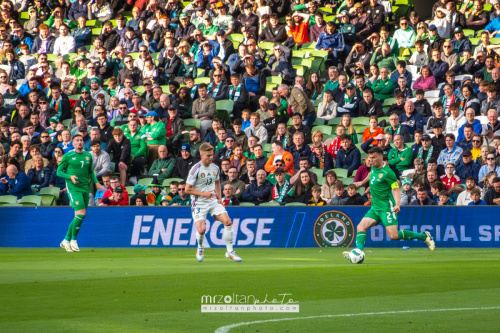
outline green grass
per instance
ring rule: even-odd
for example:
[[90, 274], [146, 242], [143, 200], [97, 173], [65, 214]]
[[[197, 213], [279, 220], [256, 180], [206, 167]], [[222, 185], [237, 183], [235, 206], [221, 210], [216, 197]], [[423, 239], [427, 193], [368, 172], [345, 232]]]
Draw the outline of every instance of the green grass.
[[[422, 249], [366, 249], [366, 261], [360, 265], [352, 265], [343, 258], [339, 249], [238, 249], [237, 253], [245, 260], [240, 264], [224, 258], [224, 249], [207, 249], [204, 263], [198, 263], [195, 258], [195, 249], [120, 249], [82, 248], [81, 253], [67, 253], [60, 249], [13, 249], [1, 248], [0, 253], [0, 332], [213, 332], [219, 327], [241, 322], [313, 316], [325, 316], [316, 318], [258, 323], [234, 327], [231, 332], [498, 332], [500, 321], [500, 283], [499, 278], [500, 265], [498, 249], [438, 249], [434, 252]], [[299, 301], [300, 313], [201, 313], [201, 295], [225, 295], [234, 293], [241, 295], [254, 295], [262, 301], [266, 295], [275, 296], [281, 293], [291, 293], [293, 299]], [[387, 311], [410, 311], [402, 313], [377, 314], [360, 316], [334, 316], [343, 314], [378, 313]], [[476, 309], [485, 307], [498, 307], [495, 309]], [[446, 311], [427, 311], [433, 309], [446, 309]]]

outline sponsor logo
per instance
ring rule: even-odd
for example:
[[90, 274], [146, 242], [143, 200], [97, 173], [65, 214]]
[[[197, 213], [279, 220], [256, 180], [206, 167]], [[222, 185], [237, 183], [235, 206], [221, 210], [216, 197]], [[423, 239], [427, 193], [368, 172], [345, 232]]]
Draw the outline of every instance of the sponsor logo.
[[314, 224], [313, 229], [315, 241], [321, 247], [342, 247], [346, 248], [350, 246], [354, 238], [355, 233], [353, 224], [350, 218], [344, 213], [337, 211], [329, 211], [320, 215]]

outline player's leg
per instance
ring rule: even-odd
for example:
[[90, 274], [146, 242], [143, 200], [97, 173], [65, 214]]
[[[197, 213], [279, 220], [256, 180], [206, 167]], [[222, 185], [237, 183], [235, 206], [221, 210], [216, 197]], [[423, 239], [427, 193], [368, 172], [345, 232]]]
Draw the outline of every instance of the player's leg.
[[72, 220], [68, 227], [66, 235], [62, 242], [60, 243], [60, 247], [64, 248], [68, 252], [73, 252], [72, 248], [70, 243], [73, 238], [73, 234], [75, 229], [75, 225], [79, 222], [78, 211], [80, 210], [80, 206], [83, 202], [83, 198], [79, 192], [74, 192], [67, 186], [67, 192], [70, 204], [75, 212], [75, 216]]
[[356, 247], [363, 251], [364, 247], [367, 237], [367, 230], [381, 222], [380, 221], [380, 218], [378, 213], [374, 210], [370, 209], [365, 215], [358, 225], [356, 235]]
[[192, 216], [195, 223], [197, 229], [196, 236], [198, 244], [196, 255], [197, 261], [202, 262], [204, 258], [204, 252], [203, 243], [205, 235], [206, 229], [206, 220], [207, 210], [200, 207], [192, 207]]
[[398, 230], [398, 217], [396, 213], [392, 212], [385, 212], [385, 214], [382, 221], [388, 235], [391, 240], [406, 240], [419, 239], [424, 241], [429, 247], [432, 252], [435, 248], [435, 244], [429, 232], [427, 231], [423, 233], [414, 232], [409, 230]]
[[237, 256], [233, 248], [233, 235], [232, 222], [228, 214], [225, 209], [222, 205], [218, 204], [214, 209], [213, 218], [221, 222], [224, 226], [223, 236], [226, 246], [227, 251], [226, 253], [226, 257], [234, 260], [235, 261], [240, 262], [243, 260], [238, 256]]

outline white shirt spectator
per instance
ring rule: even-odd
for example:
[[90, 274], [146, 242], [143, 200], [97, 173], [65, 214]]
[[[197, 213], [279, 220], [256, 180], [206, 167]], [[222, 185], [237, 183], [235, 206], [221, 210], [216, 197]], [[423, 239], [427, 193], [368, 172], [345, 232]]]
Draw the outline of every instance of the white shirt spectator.
[[64, 55], [75, 52], [75, 41], [73, 36], [69, 35], [64, 37], [62, 36], [58, 37], [55, 42], [54, 45], [54, 54], [59, 55]]

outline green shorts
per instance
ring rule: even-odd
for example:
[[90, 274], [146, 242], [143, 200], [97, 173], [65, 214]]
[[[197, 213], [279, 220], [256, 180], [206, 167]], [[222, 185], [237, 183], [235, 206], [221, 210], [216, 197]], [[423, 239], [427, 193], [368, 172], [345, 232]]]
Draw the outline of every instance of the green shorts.
[[396, 213], [389, 211], [384, 211], [380, 210], [370, 209], [365, 215], [364, 217], [374, 219], [377, 223], [377, 224], [381, 223], [385, 226], [383, 227], [388, 227], [394, 225], [398, 226], [398, 218]]
[[88, 208], [89, 200], [89, 193], [78, 191], [72, 191], [71, 192], [69, 188], [67, 190], [70, 203], [73, 209], [73, 210], [77, 211], [82, 209], [86, 209]]

